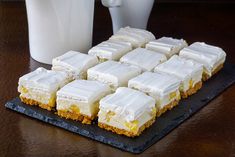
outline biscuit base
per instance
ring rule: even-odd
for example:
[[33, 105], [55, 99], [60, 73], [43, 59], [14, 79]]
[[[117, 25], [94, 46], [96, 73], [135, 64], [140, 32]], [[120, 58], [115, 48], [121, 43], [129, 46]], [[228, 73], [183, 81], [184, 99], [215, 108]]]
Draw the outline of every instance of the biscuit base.
[[135, 137], [140, 135], [144, 130], [152, 125], [155, 121], [155, 117], [154, 117], [151, 119], [139, 128], [138, 132], [137, 133], [129, 131], [122, 129], [116, 128], [118, 127], [111, 126], [107, 124], [99, 122], [98, 121], [98, 125], [99, 127], [112, 132], [120, 135], [124, 135], [130, 137]]
[[179, 101], [180, 100], [175, 100], [170, 103], [164, 106], [162, 109], [158, 110], [158, 113], [157, 111], [156, 115], [158, 118], [160, 116], [168, 110], [170, 110], [174, 107], [178, 105]]
[[211, 76], [205, 73], [203, 73], [202, 78], [203, 81], [206, 81], [218, 72], [223, 68], [224, 64], [222, 64], [224, 63], [220, 64], [217, 68], [212, 71], [212, 75]]
[[189, 89], [185, 92], [180, 92], [182, 98], [186, 98], [191, 95], [196, 93], [202, 86], [202, 81], [198, 82], [194, 85], [194, 87]]
[[39, 106], [39, 107], [47, 110], [50, 111], [53, 109], [54, 105], [52, 106], [48, 104], [44, 104], [35, 100], [27, 98], [20, 96], [21, 101], [26, 104], [28, 105], [35, 106], [33, 105], [38, 106]]
[[89, 117], [89, 116], [78, 113], [67, 111], [61, 110], [57, 110], [57, 114], [61, 117], [63, 118], [70, 119], [77, 121], [80, 121], [84, 124], [91, 124], [91, 123], [94, 118], [95, 117]]

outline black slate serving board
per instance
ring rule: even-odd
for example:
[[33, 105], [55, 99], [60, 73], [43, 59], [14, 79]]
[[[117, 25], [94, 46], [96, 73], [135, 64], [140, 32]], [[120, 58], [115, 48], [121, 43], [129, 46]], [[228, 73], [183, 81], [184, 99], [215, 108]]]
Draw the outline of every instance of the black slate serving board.
[[97, 121], [90, 125], [84, 125], [79, 122], [77, 122], [70, 120], [62, 119], [52, 112], [47, 111], [35, 106], [31, 106], [21, 103], [20, 99], [16, 98], [6, 103], [5, 107], [15, 111], [19, 112], [28, 116], [42, 121], [59, 127], [64, 129], [84, 136], [92, 139], [112, 146], [120, 149], [126, 151], [134, 153], [141, 153], [155, 143], [165, 136], [184, 121], [198, 111], [210, 101], [217, 96], [227, 88], [232, 85], [235, 81], [235, 65], [231, 64], [225, 64], [224, 68], [220, 72], [204, 83], [200, 91], [186, 99], [181, 100], [178, 106], [169, 111], [161, 116], [156, 121], [151, 127], [146, 130], [138, 137], [134, 138], [130, 138], [112, 133], [105, 130], [101, 129], [96, 125]]

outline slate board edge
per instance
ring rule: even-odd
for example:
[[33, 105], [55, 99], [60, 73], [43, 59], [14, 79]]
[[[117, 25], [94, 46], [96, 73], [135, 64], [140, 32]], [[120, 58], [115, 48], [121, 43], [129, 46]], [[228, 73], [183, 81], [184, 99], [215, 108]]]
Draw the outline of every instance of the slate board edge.
[[[72, 130], [71, 127], [67, 127], [59, 125], [57, 125], [62, 123], [67, 125], [67, 126], [71, 125], [61, 120], [56, 119], [56, 121], [51, 121], [50, 122], [50, 118], [46, 118], [49, 119], [49, 120], [44, 120], [45, 116], [37, 112], [32, 109], [28, 110], [32, 113], [32, 112], [35, 114], [30, 114], [26, 112], [24, 112], [25, 110], [25, 108], [14, 103], [14, 101], [20, 101], [18, 97], [17, 97], [12, 100], [7, 102], [5, 105], [6, 108], [14, 111], [18, 113], [21, 113], [27, 116], [45, 123], [49, 123], [50, 124], [58, 127], [76, 134], [83, 135], [81, 136], [87, 137], [90, 139], [95, 140], [103, 144], [107, 144], [115, 148], [121, 149], [121, 150], [137, 154], [142, 152], [138, 150], [135, 150], [135, 148], [127, 146], [128, 145], [121, 145], [121, 147], [119, 143], [113, 143], [106, 139], [102, 139], [102, 140], [97, 136], [92, 137], [92, 135], [88, 133], [87, 135], [85, 132], [83, 132], [87, 130], [79, 131], [80, 132]], [[60, 119], [61, 119], [59, 116], [57, 117]], [[34, 107], [38, 107], [36, 106], [31, 106]], [[50, 112], [49, 110], [48, 112]], [[42, 118], [39, 118], [40, 117]]]
[[[46, 116], [42, 114], [38, 113], [33, 109], [29, 109], [30, 112], [24, 112], [25, 108], [21, 105], [17, 105], [19, 104], [13, 102], [17, 101], [20, 101], [18, 97], [12, 100], [7, 102], [5, 105], [6, 108], [13, 110], [17, 112], [22, 113], [28, 116], [36, 119], [56, 126], [60, 128], [62, 128], [71, 132], [76, 133], [81, 135], [106, 144], [110, 145], [110, 146], [118, 148], [124, 151], [125, 151], [137, 154], [141, 153], [147, 149], [161, 139], [172, 131], [182, 123], [190, 117], [192, 116], [205, 106], [216, 97], [221, 93], [232, 85], [235, 81], [235, 68], [234, 70], [235, 65], [233, 64], [229, 64], [228, 67], [232, 68], [232, 72], [230, 71], [231, 72], [233, 77], [231, 79], [228, 84], [226, 82], [226, 85], [220, 88], [214, 93], [212, 97], [207, 98], [207, 99], [203, 105], [197, 108], [191, 113], [184, 114], [184, 116], [176, 123], [172, 124], [168, 126], [164, 129], [164, 133], [159, 135], [160, 134], [155, 134], [151, 139], [151, 140], [139, 146], [131, 146], [112, 141], [109, 141], [108, 138], [103, 137], [105, 136], [94, 136], [85, 130], [81, 129], [82, 128], [76, 130], [72, 129], [73, 128], [61, 126], [61, 124], [64, 124], [68, 126], [72, 126], [63, 119], [57, 116], [59, 118], [53, 120], [53, 117], [47, 116], [46, 121], [45, 118]], [[33, 112], [34, 114], [31, 113]]]
[[171, 125], [166, 129], [165, 134], [163, 134], [159, 136], [155, 135], [157, 136], [154, 136], [159, 138], [152, 140], [149, 141], [151, 142], [144, 147], [135, 148], [133, 149], [137, 149], [132, 152], [133, 153], [138, 154], [142, 153], [154, 144], [159, 141], [164, 137], [166, 136], [172, 131], [178, 127], [184, 122], [188, 120], [189, 118], [193, 116], [203, 108], [207, 106], [207, 104], [213, 100], [226, 90], [235, 83], [235, 81], [232, 82], [224, 89], [216, 93], [218, 94], [210, 98], [209, 101], [206, 102], [205, 105], [202, 106], [198, 108], [194, 112], [189, 114], [185, 114], [184, 118], [179, 121], [177, 121], [179, 122], [174, 124], [176, 125]]
[[[91, 135], [80, 131], [80, 132], [75, 131], [73, 130], [69, 127], [65, 127], [65, 128], [60, 125], [58, 125], [58, 123], [62, 123], [68, 125], [67, 123], [62, 120], [51, 121], [50, 118], [48, 120], [44, 120], [45, 115], [42, 115], [31, 109], [30, 108], [31, 112], [34, 112], [34, 114], [29, 114], [25, 112], [24, 113], [25, 108], [21, 106], [19, 106], [12, 102], [13, 101], [19, 101], [19, 98], [15, 98], [11, 101], [8, 101], [5, 105], [6, 108], [13, 110], [17, 112], [22, 113], [27, 116], [53, 125], [63, 129], [86, 137], [91, 138], [102, 143], [109, 144], [110, 146], [118, 148], [124, 151], [132, 152], [133, 153], [138, 154], [143, 152], [146, 150], [158, 141], [167, 135], [172, 131], [179, 126], [188, 119], [204, 107], [207, 105], [204, 105], [201, 107], [197, 109], [198, 110], [190, 114], [186, 114], [181, 120], [167, 128], [164, 135], [157, 135], [152, 138], [155, 140], [149, 140], [152, 142], [150, 142], [143, 147], [134, 148], [133, 146], [132, 148], [125, 146], [120, 146], [116, 143], [111, 143], [111, 146], [110, 143], [110, 142], [105, 140], [101, 140], [97, 137], [91, 137]], [[227, 89], [232, 85], [234, 84], [234, 81], [229, 84], [222, 90], [216, 93], [216, 94], [214, 97], [210, 98], [210, 100], [206, 102], [206, 104], [213, 100], [216, 97], [221, 93]]]

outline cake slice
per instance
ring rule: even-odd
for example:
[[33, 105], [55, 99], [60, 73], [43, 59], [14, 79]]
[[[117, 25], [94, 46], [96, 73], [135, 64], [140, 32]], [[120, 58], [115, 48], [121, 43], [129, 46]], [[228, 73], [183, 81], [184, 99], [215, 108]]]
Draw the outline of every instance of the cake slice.
[[211, 77], [213, 75], [218, 72], [222, 68], [226, 58], [226, 54], [223, 49], [220, 48], [215, 46], [209, 45], [205, 43], [201, 42], [196, 42], [185, 48], [181, 50], [179, 55], [186, 58], [191, 59], [199, 63], [203, 64], [204, 67], [203, 72], [203, 80], [205, 81]]
[[88, 54], [94, 56], [96, 56], [99, 60], [99, 62], [103, 62], [109, 60], [113, 60], [117, 61], [124, 55], [128, 52], [132, 50], [132, 47], [130, 43], [129, 42], [117, 41], [111, 40], [107, 40], [109, 41], [105, 41], [95, 46], [88, 51]]
[[150, 32], [146, 30], [134, 28], [128, 27], [124, 27], [126, 28], [121, 28], [121, 29], [109, 38], [112, 40], [117, 40], [122, 41], [129, 42], [131, 43], [133, 48], [142, 47], [144, 47], [146, 43], [148, 43], [150, 41], [155, 39], [155, 36]]
[[86, 79], [87, 75], [87, 69], [96, 65], [97, 63], [98, 65], [98, 59], [94, 56], [92, 56], [78, 52], [74, 51], [69, 51], [63, 55], [55, 58], [52, 61], [52, 70], [57, 71], [63, 71], [68, 73], [71, 79], [71, 80], [78, 79]]
[[163, 37], [156, 40], [150, 41], [150, 42], [146, 44], [146, 49], [154, 51], [161, 53], [163, 53], [168, 59], [172, 56], [179, 53], [179, 51], [188, 45], [186, 41], [182, 39], [176, 39], [168, 37]]
[[127, 86], [129, 80], [134, 77], [140, 74], [141, 73], [141, 69], [137, 67], [133, 67], [128, 65], [122, 64], [118, 62], [114, 61], [107, 61], [93, 67], [89, 69], [88, 70], [88, 80], [96, 80], [109, 85], [110, 87], [113, 91], [117, 89], [116, 88], [124, 86]]
[[157, 66], [154, 70], [156, 72], [164, 72], [172, 75], [180, 79], [181, 81], [180, 89], [181, 97], [186, 98], [191, 95], [195, 93], [200, 89], [202, 85], [202, 80], [201, 82], [202, 76], [203, 68], [202, 64], [195, 62], [192, 60], [188, 60], [184, 58], [174, 55], [167, 61]]
[[122, 134], [131, 137], [139, 136], [142, 132], [144, 130], [153, 124], [155, 120], [156, 113], [155, 102], [153, 98], [139, 91], [124, 87], [119, 87], [115, 93], [107, 96], [100, 100], [100, 110], [98, 114], [98, 126], [105, 129], [113, 132], [118, 134]]
[[154, 98], [156, 102], [157, 116], [159, 116], [168, 110], [170, 110], [175, 106], [177, 105], [181, 97], [180, 96], [179, 88], [180, 84], [180, 80], [175, 77], [175, 76], [160, 72], [152, 73], [154, 72], [144, 72], [144, 73], [128, 81], [128, 87], [131, 88], [141, 91]]
[[123, 56], [120, 60], [120, 62], [136, 66], [142, 69], [142, 71], [153, 71], [154, 68], [159, 64], [167, 60], [167, 59], [164, 54], [154, 52], [143, 48], [137, 48]]
[[69, 78], [67, 74], [64, 72], [59, 72], [55, 71], [47, 70], [43, 68], [39, 68], [34, 71], [27, 74], [19, 78], [18, 86], [18, 90], [20, 93], [20, 100], [26, 104], [33, 105], [37, 105], [43, 109], [52, 110], [53, 107], [55, 107], [56, 96], [56, 92], [67, 83], [69, 82]]
[[92, 120], [96, 118], [99, 110], [99, 100], [103, 97], [111, 92], [110, 88], [105, 84], [103, 84], [97, 81], [79, 80], [74, 80], [74, 81], [66, 85], [57, 92], [57, 98], [56, 103], [57, 103], [56, 107], [58, 115], [67, 119], [77, 120], [83, 122], [81, 123], [90, 124]]

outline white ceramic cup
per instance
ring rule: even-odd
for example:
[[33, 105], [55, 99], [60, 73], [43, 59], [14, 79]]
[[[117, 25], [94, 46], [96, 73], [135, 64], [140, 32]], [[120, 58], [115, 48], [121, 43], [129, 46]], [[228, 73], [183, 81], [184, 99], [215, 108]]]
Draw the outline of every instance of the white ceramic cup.
[[70, 50], [80, 51], [86, 53], [92, 44], [93, 19], [94, 9], [94, 0], [26, 0], [26, 4], [28, 20], [29, 37], [30, 53], [32, 58], [40, 62], [44, 63], [51, 64], [53, 58], [61, 55]]
[[127, 26], [133, 27], [136, 28], [146, 29], [148, 20], [153, 6], [154, 0], [102, 0], [102, 4], [107, 7], [108, 7], [111, 15], [113, 27], [113, 33], [117, 32], [120, 28]]

